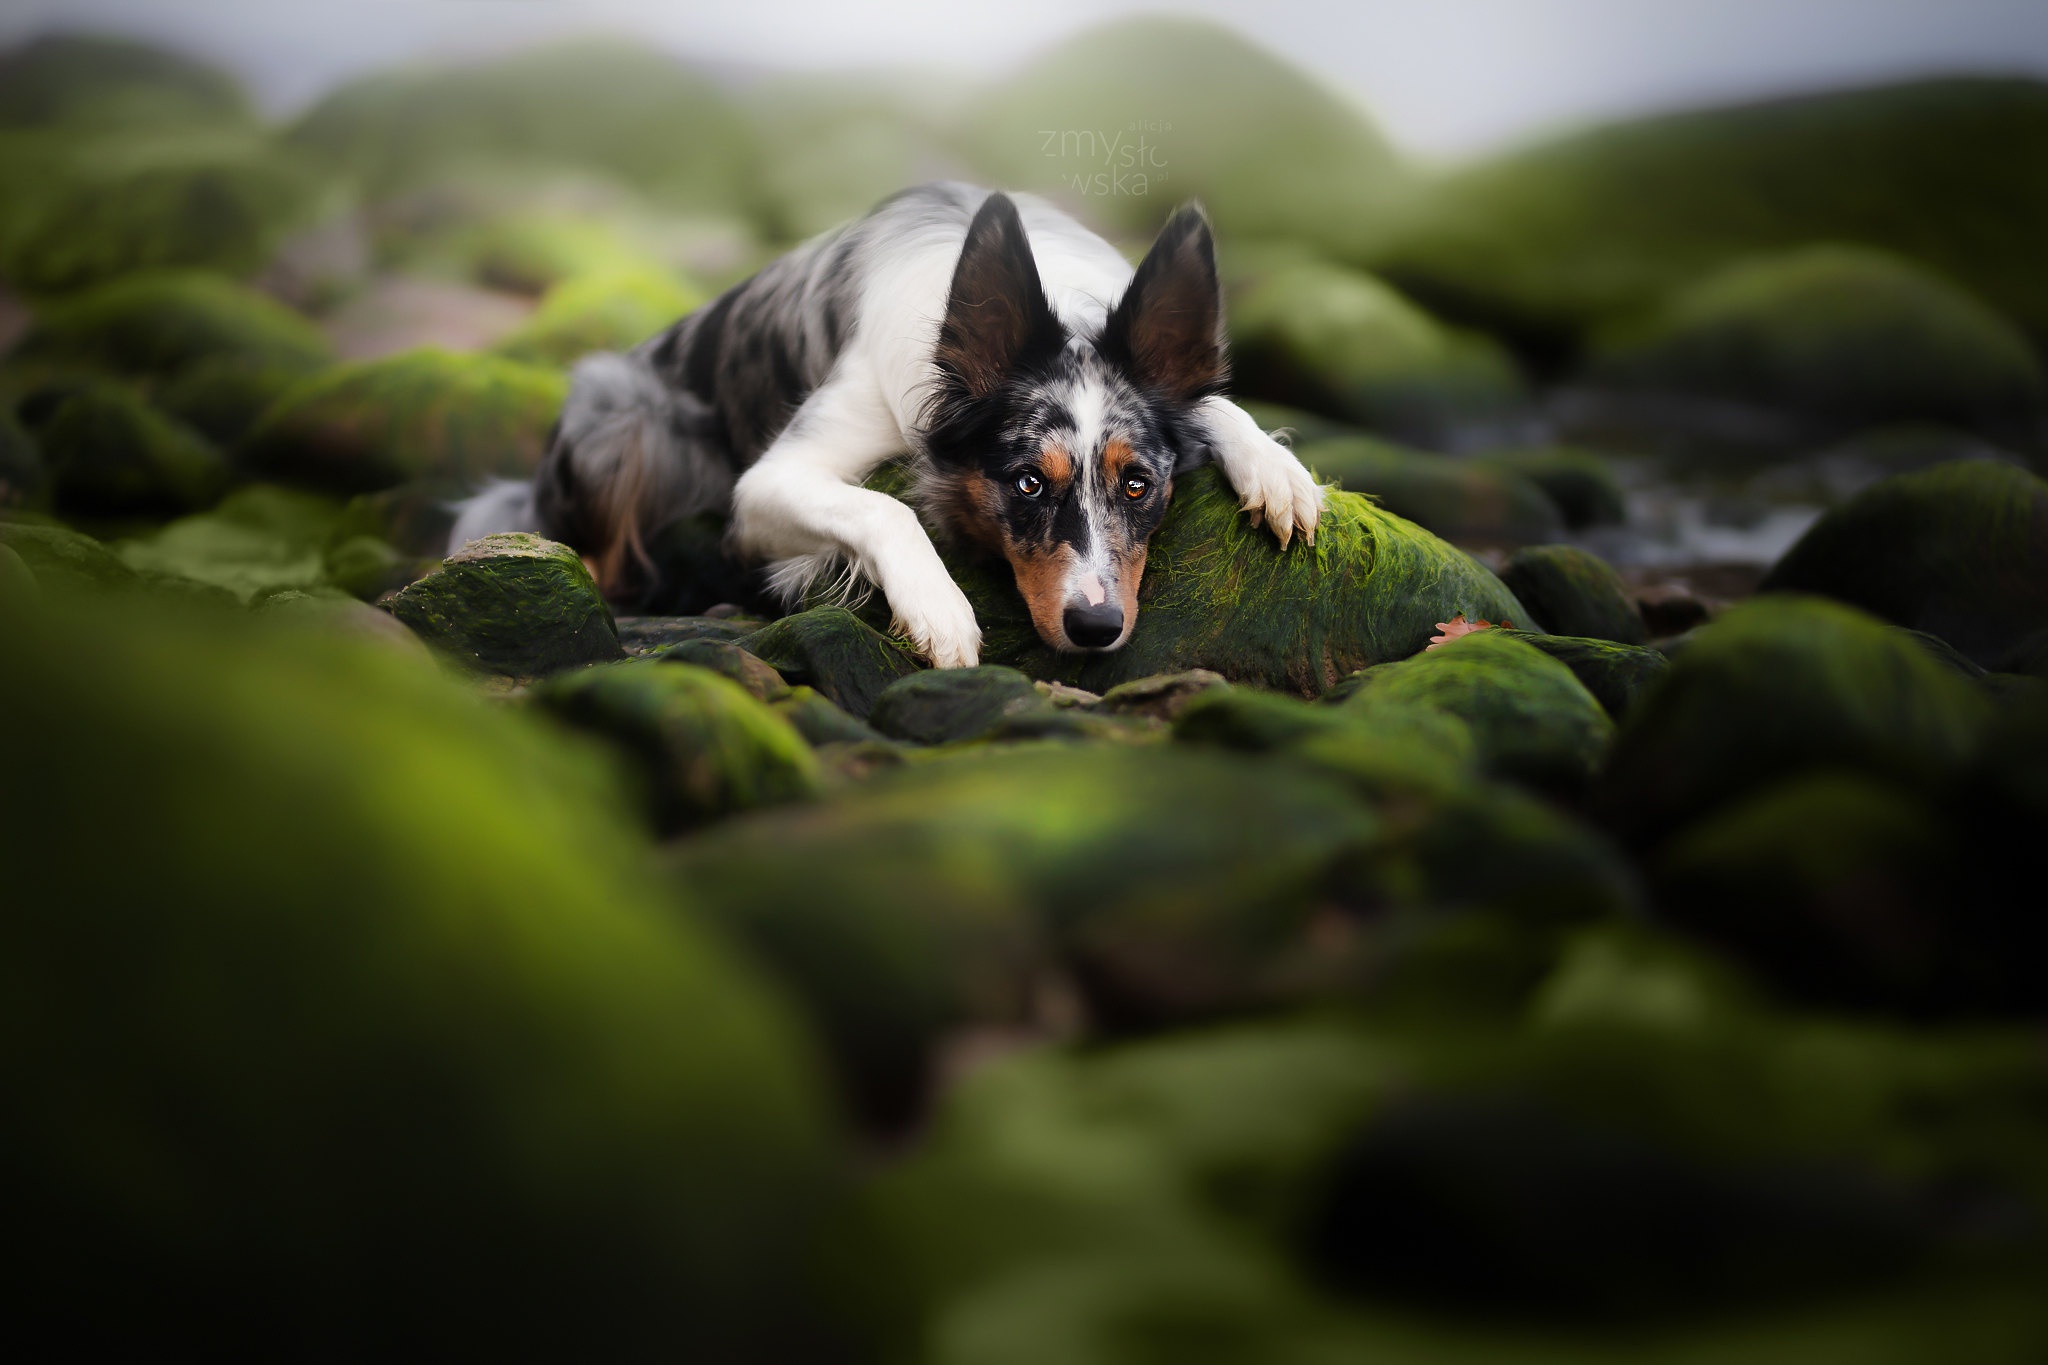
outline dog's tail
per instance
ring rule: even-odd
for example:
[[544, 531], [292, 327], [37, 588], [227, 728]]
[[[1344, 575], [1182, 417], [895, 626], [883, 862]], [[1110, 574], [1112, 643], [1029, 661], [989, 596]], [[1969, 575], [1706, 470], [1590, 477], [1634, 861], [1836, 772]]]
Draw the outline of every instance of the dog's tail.
[[607, 597], [627, 598], [646, 588], [657, 573], [645, 544], [650, 533], [676, 519], [728, 507], [734, 478], [709, 407], [691, 393], [669, 386], [641, 356], [599, 353], [586, 356], [572, 370], [571, 389], [532, 484], [493, 484], [459, 505], [450, 551], [480, 535], [509, 530], [534, 530], [571, 546], [587, 559]]

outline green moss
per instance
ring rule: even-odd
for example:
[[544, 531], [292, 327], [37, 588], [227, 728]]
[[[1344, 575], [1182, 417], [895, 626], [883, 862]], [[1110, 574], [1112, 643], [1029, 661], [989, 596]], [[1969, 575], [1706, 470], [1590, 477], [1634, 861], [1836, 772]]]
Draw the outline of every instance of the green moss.
[[973, 604], [983, 632], [982, 662], [1014, 666], [1035, 677], [1056, 680], [1100, 692], [1134, 679], [1203, 667], [1234, 681], [1314, 695], [1360, 667], [1411, 655], [1425, 646], [1438, 623], [1461, 611], [1472, 617], [1524, 619], [1526, 612], [1489, 572], [1470, 557], [1354, 493], [1330, 492], [1314, 548], [1299, 542], [1283, 551], [1271, 533], [1248, 523], [1218, 471], [1206, 467], [1177, 480], [1172, 505], [1150, 544], [1134, 633], [1121, 651], [1097, 655], [1058, 655], [1039, 640], [1007, 568], [948, 553], [948, 567]]
[[1153, 232], [1175, 204], [1197, 197], [1211, 213], [1224, 243], [1253, 238], [1302, 241], [1334, 250], [1352, 248], [1407, 187], [1407, 172], [1353, 102], [1228, 29], [1199, 20], [1151, 17], [1114, 22], [1091, 29], [1036, 57], [1014, 76], [973, 102], [960, 120], [960, 141], [973, 163], [996, 183], [1083, 200], [1100, 220], [1132, 233]]
[[658, 834], [672, 835], [741, 811], [814, 796], [820, 783], [819, 768], [804, 740], [785, 720], [729, 678], [697, 666], [668, 661], [639, 660], [565, 673], [535, 688], [533, 702], [559, 721], [607, 739], [643, 781], [650, 824]]
[[14, 551], [45, 588], [66, 593], [129, 589], [140, 586], [141, 578], [120, 557], [97, 540], [69, 528], [0, 519], [0, 542]]
[[919, 666], [903, 649], [841, 607], [820, 607], [786, 617], [742, 638], [741, 646], [770, 664], [787, 680], [812, 687], [854, 717], [865, 720], [887, 685], [916, 671]]
[[540, 48], [485, 62], [383, 73], [358, 80], [324, 97], [291, 129], [290, 144], [311, 158], [347, 172], [376, 197], [433, 184], [451, 171], [478, 164], [520, 169], [527, 176], [559, 170], [609, 174], [656, 198], [702, 211], [739, 208], [746, 204], [754, 140], [743, 119], [713, 79], [653, 50], [618, 42], [583, 41]]
[[1582, 787], [1602, 758], [1615, 729], [1604, 709], [1568, 668], [1507, 630], [1479, 631], [1368, 674], [1361, 688], [1338, 705], [1369, 717], [1379, 705], [1418, 706], [1442, 710], [1461, 719], [1471, 728], [1481, 765], [1494, 775], [1566, 790]]
[[276, 300], [220, 275], [188, 270], [131, 274], [84, 291], [38, 311], [34, 328], [15, 354], [23, 361], [92, 369], [136, 378], [167, 378], [202, 361], [227, 361], [279, 369], [312, 370], [332, 360], [332, 347], [314, 325]]
[[2039, 270], [2036, 245], [2048, 229], [2048, 190], [2031, 170], [2048, 143], [2048, 87], [2026, 79], [1961, 79], [1918, 82], [1662, 116], [1595, 129], [1487, 161], [1445, 177], [1411, 219], [1365, 253], [1365, 262], [1417, 297], [1467, 318], [1539, 339], [1566, 340], [1598, 321], [1642, 306], [1739, 256], [1827, 241], [1860, 241], [1919, 260], [1999, 306], [2033, 332], [2048, 330], [2048, 282]]
[[814, 747], [831, 744], [854, 745], [886, 744], [879, 732], [848, 714], [812, 688], [800, 686], [788, 690], [787, 694], [771, 702], [771, 707]]
[[1823, 515], [1764, 578], [1763, 590], [1817, 593], [1858, 606], [1895, 623], [1936, 635], [1986, 667], [1998, 666], [2002, 656], [2028, 634], [2048, 627], [2048, 483], [2023, 471], [1987, 461], [1956, 462], [1883, 480]]
[[645, 269], [628, 272], [615, 271], [575, 277], [550, 288], [533, 314], [492, 349], [510, 358], [534, 364], [567, 365], [588, 352], [627, 350], [674, 323], [706, 301], [702, 292], [662, 270]]
[[1529, 644], [1565, 664], [1617, 723], [1626, 718], [1638, 698], [1669, 669], [1669, 657], [1655, 649], [1621, 644], [1604, 639], [1530, 633], [1520, 636]]
[[451, 241], [436, 249], [432, 235], [413, 232], [402, 245], [412, 251], [421, 251], [420, 237], [427, 236], [426, 252], [447, 257], [461, 275], [486, 287], [538, 297], [571, 280], [595, 275], [622, 274], [637, 278], [638, 273], [659, 268], [618, 221], [632, 215], [622, 206], [603, 217], [573, 215], [566, 212], [530, 209], [494, 213], [480, 222], [454, 229]]
[[1420, 451], [1370, 437], [1359, 437], [1305, 444], [1298, 449], [1301, 460], [1321, 478], [1333, 481], [1352, 492], [1370, 495], [1386, 509], [1450, 540], [1516, 544], [1554, 540], [1563, 534], [1564, 524], [1556, 505], [1531, 479], [1490, 465]]
[[1499, 574], [1503, 583], [1554, 634], [1611, 640], [1625, 644], [1642, 644], [1648, 639], [1642, 616], [1626, 586], [1611, 566], [1591, 553], [1570, 545], [1545, 545], [1526, 548], [1511, 556]]
[[174, 515], [203, 508], [219, 498], [229, 479], [228, 465], [221, 453], [194, 430], [155, 410], [128, 391], [112, 384], [85, 383], [44, 390], [24, 408], [49, 466], [52, 501], [61, 512], [90, 516]]
[[265, 618], [103, 610], [7, 621], [8, 666], [0, 671], [0, 857], [7, 867], [5, 1031], [41, 1042], [6, 1054], [6, 1087], [21, 1105], [8, 1144], [35, 1187], [14, 1200], [15, 1226], [39, 1248], [22, 1284], [48, 1314], [104, 1310], [88, 1337], [278, 1341], [317, 1319], [328, 1343], [367, 1351], [394, 1340], [655, 1352], [684, 1339], [713, 1358], [828, 1358], [840, 1352], [817, 1338], [832, 1310], [806, 1279], [833, 1193], [827, 1120], [811, 1069], [778, 1003], [721, 945], [673, 911], [618, 790], [592, 753], [484, 703], [394, 652]]
[[232, 359], [199, 361], [167, 381], [152, 387], [152, 401], [158, 408], [195, 429], [225, 449], [233, 449], [277, 400], [307, 376], [304, 369], [294, 365], [278, 366]]
[[1003, 721], [1052, 708], [1023, 673], [1007, 667], [983, 666], [978, 668], [919, 671], [893, 682], [878, 695], [868, 720], [875, 729], [894, 738], [927, 745], [964, 741], [984, 735]]
[[1233, 385], [1247, 393], [1335, 415], [1370, 428], [1429, 433], [1452, 419], [1498, 412], [1524, 395], [1512, 361], [1491, 339], [1445, 326], [1371, 276], [1336, 265], [1303, 261], [1267, 271], [1233, 294], [1230, 307]]
[[729, 640], [699, 637], [664, 645], [652, 653], [652, 657], [665, 661], [688, 664], [718, 673], [737, 683], [759, 701], [774, 702], [790, 696], [791, 688], [774, 668]]
[[123, 542], [116, 547], [123, 561], [139, 571], [172, 574], [230, 590], [244, 603], [270, 590], [314, 588], [328, 582], [324, 553], [340, 509], [331, 500], [297, 491], [253, 484], [236, 491], [209, 512], [180, 519], [147, 536]]
[[461, 356], [431, 347], [385, 358], [343, 365], [311, 377], [286, 392], [252, 429], [238, 453], [243, 462], [266, 477], [342, 492], [370, 491], [425, 477], [461, 483], [491, 475], [530, 476], [567, 392], [566, 379], [554, 372], [489, 356]]
[[569, 548], [524, 532], [484, 537], [449, 558], [440, 570], [410, 585], [380, 604], [445, 656], [477, 671], [515, 677], [534, 677], [579, 665], [622, 658], [612, 615], [581, 559]]
[[1861, 247], [1818, 246], [1734, 262], [1675, 293], [1642, 319], [1618, 325], [1601, 336], [1591, 370], [1592, 381], [1606, 386], [1718, 398], [1794, 412], [1842, 432], [1887, 422], [1939, 421], [2032, 439], [2048, 401], [2048, 382], [2026, 336], [1965, 291], [1899, 257]]
[[1567, 527], [1576, 530], [1589, 526], [1621, 524], [1627, 517], [1626, 495], [1609, 462], [1596, 452], [1555, 446], [1494, 452], [1474, 458], [1473, 464], [1524, 478], [1541, 488], [1557, 507]]
[[243, 122], [252, 118], [248, 102], [233, 79], [216, 68], [141, 42], [99, 35], [50, 34], [0, 53], [0, 128], [39, 128], [57, 125], [142, 127], [180, 122]]
[[1857, 610], [1822, 600], [1788, 595], [1757, 598], [1737, 606], [1692, 634], [1664, 679], [1639, 698], [1616, 741], [1601, 782], [1599, 800], [1609, 823], [1633, 841], [1650, 843], [1747, 794], [1807, 771], [1837, 767], [1918, 786], [1941, 781], [1964, 764], [1982, 729], [1988, 707], [1974, 688], [1915, 644]]

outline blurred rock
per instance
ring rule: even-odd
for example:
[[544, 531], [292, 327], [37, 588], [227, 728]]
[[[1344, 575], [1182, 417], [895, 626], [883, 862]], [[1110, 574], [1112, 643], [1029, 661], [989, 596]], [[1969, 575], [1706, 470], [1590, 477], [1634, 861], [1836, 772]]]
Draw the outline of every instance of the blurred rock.
[[332, 349], [314, 324], [273, 299], [225, 277], [205, 271], [181, 270], [130, 274], [83, 291], [39, 311], [33, 328], [10, 359], [21, 363], [82, 368], [125, 377], [167, 379], [202, 362], [227, 362], [306, 373], [332, 361]]
[[1527, 633], [1519, 636], [1532, 646], [1565, 664], [1617, 723], [1625, 719], [1643, 691], [1662, 677], [1669, 667], [1669, 658], [1658, 650], [1616, 643], [1608, 640], [1557, 635]]
[[884, 735], [918, 744], [930, 745], [969, 740], [986, 734], [1000, 723], [1021, 714], [1053, 709], [1022, 672], [995, 665], [975, 668], [919, 671], [890, 684], [877, 698], [867, 720]]
[[662, 661], [688, 664], [708, 669], [737, 683], [756, 699], [765, 702], [776, 702], [789, 696], [792, 690], [777, 671], [757, 657], [728, 640], [700, 637], [663, 645], [650, 656]]
[[1568, 529], [1577, 530], [1594, 526], [1621, 525], [1627, 518], [1625, 491], [1607, 460], [1594, 452], [1565, 447], [1546, 447], [1533, 449], [1500, 451], [1473, 458], [1472, 462], [1482, 467], [1518, 476], [1536, 484], [1556, 505]]
[[1099, 708], [1106, 713], [1146, 715], [1170, 722], [1194, 699], [1229, 685], [1220, 675], [1205, 669], [1195, 669], [1184, 672], [1137, 679], [1117, 685], [1101, 696]]
[[248, 485], [235, 491], [208, 512], [181, 518], [145, 536], [122, 542], [117, 549], [125, 563], [140, 571], [173, 574], [226, 589], [245, 602], [268, 591], [315, 588], [328, 582], [325, 550], [339, 510], [332, 500], [301, 491], [266, 485]]
[[440, 570], [412, 584], [379, 604], [414, 630], [429, 645], [470, 670], [518, 678], [535, 677], [583, 664], [616, 660], [623, 656], [610, 611], [580, 558], [568, 548], [530, 534], [512, 533], [475, 540], [447, 559]]
[[152, 408], [124, 388], [98, 381], [56, 384], [37, 390], [18, 409], [48, 464], [52, 502], [61, 513], [89, 516], [172, 516], [210, 506], [225, 490], [229, 477], [228, 463], [217, 449], [192, 429]]
[[542, 297], [534, 313], [491, 349], [509, 358], [538, 365], [567, 366], [588, 352], [628, 350], [674, 323], [707, 301], [702, 290], [678, 280], [672, 272], [644, 268], [634, 271], [613, 271], [577, 276], [552, 286]]
[[1532, 612], [1548, 633], [1611, 640], [1622, 644], [1641, 645], [1648, 638], [1641, 614], [1619, 575], [1605, 561], [1587, 551], [1568, 545], [1541, 545], [1518, 550], [1500, 571], [1501, 582]]
[[1303, 445], [1299, 452], [1302, 461], [1322, 479], [1334, 481], [1350, 492], [1369, 495], [1387, 510], [1452, 541], [1493, 545], [1517, 545], [1560, 540], [1565, 525], [1555, 503], [1533, 482], [1519, 474], [1488, 465], [1409, 449], [1367, 437]]

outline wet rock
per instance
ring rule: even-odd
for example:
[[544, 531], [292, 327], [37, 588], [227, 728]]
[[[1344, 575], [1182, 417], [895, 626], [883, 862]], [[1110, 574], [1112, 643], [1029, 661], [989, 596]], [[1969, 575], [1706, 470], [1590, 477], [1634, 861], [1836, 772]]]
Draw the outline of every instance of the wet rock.
[[287, 392], [255, 425], [237, 455], [262, 476], [343, 493], [375, 491], [422, 477], [472, 483], [489, 476], [524, 477], [532, 473], [566, 393], [566, 379], [559, 373], [489, 356], [464, 356], [427, 347], [386, 358], [343, 365], [310, 378]]
[[1658, 650], [1616, 643], [1609, 640], [1533, 633], [1521, 636], [1529, 644], [1565, 664], [1615, 721], [1624, 720], [1640, 695], [1669, 669], [1669, 658]]
[[819, 769], [803, 739], [787, 722], [732, 679], [697, 665], [668, 661], [638, 660], [558, 675], [533, 689], [532, 702], [556, 719], [609, 740], [639, 772], [647, 792], [647, 807], [654, 831], [667, 837], [740, 811], [807, 798], [819, 789]]
[[109, 384], [87, 383], [45, 388], [24, 401], [21, 411], [48, 464], [52, 502], [63, 513], [91, 516], [175, 515], [200, 509], [218, 499], [229, 481], [228, 465], [221, 453], [195, 431], [155, 410], [125, 390]]
[[956, 742], [983, 736], [1004, 721], [1028, 713], [1050, 712], [1052, 707], [1022, 672], [998, 666], [983, 666], [978, 668], [919, 671], [890, 684], [877, 698], [868, 719], [883, 734], [913, 743], [928, 745]]
[[667, 646], [698, 639], [731, 642], [760, 631], [765, 623], [752, 619], [728, 619], [697, 616], [648, 616], [614, 615], [621, 644], [631, 654], [651, 654]]
[[306, 373], [333, 361], [332, 348], [313, 323], [266, 295], [215, 273], [188, 270], [148, 272], [124, 276], [69, 297], [39, 311], [34, 327], [11, 358], [27, 364], [69, 367], [134, 378], [169, 379], [203, 362], [226, 362]]
[[1472, 464], [1523, 478], [1539, 487], [1558, 509], [1566, 526], [1573, 530], [1602, 525], [1618, 525], [1627, 518], [1626, 494], [1607, 460], [1594, 452], [1565, 447], [1549, 447], [1533, 449], [1501, 451], [1474, 458]]
[[1609, 640], [1638, 646], [1648, 639], [1645, 626], [1631, 594], [1611, 566], [1590, 552], [1566, 544], [1528, 547], [1513, 554], [1500, 572], [1501, 581], [1543, 624], [1549, 633]]
[[1139, 679], [1117, 685], [1101, 696], [1099, 708], [1106, 713], [1147, 715], [1171, 723], [1193, 699], [1229, 685], [1221, 675], [1205, 669], [1194, 670]]
[[759, 701], [774, 702], [789, 695], [790, 687], [772, 667], [735, 644], [722, 640], [699, 638], [664, 646], [651, 656], [666, 662], [683, 663], [705, 668], [729, 678], [739, 684]]
[[1217, 470], [1205, 468], [1179, 478], [1166, 520], [1151, 541], [1133, 637], [1114, 654], [1058, 655], [1039, 639], [1007, 567], [953, 552], [946, 555], [949, 570], [973, 603], [984, 638], [981, 660], [1103, 693], [1124, 682], [1193, 669], [1211, 670], [1231, 681], [1314, 695], [1357, 669], [1416, 653], [1436, 632], [1435, 624], [1461, 611], [1474, 618], [1524, 620], [1526, 610], [1482, 565], [1434, 536], [1352, 493], [1330, 492], [1315, 545], [1281, 549], [1269, 531], [1249, 525]]
[[659, 269], [646, 268], [626, 271], [613, 270], [573, 277], [554, 285], [544, 294], [536, 311], [492, 349], [508, 358], [537, 365], [566, 366], [592, 351], [626, 351], [701, 306], [706, 300], [704, 292]]
[[[173, 614], [154, 608], [9, 617], [1, 712], [0, 854], [9, 878], [1, 957], [40, 988], [8, 991], [8, 1025], [43, 1042], [0, 1063], [17, 1104], [7, 1189], [16, 1229], [39, 1249], [17, 1286], [86, 1340], [302, 1341], [311, 1322], [328, 1348], [373, 1351], [393, 1340], [642, 1354], [686, 1341], [712, 1358], [835, 1359], [826, 1300], [807, 1270], [836, 1195], [826, 1102], [779, 1002], [731, 951], [675, 909], [615, 783], [595, 756], [383, 649], [263, 616]], [[121, 1114], [122, 1144], [100, 1144], [104, 1114]], [[121, 857], [108, 856], [104, 828], [129, 831]], [[163, 1203], [165, 1191], [205, 1191], [203, 1204]], [[147, 1152], [151, 1178], [138, 1186], [134, 1153]]]
[[865, 720], [885, 687], [917, 671], [919, 665], [899, 646], [842, 607], [818, 607], [776, 621], [740, 639], [741, 647], [772, 665], [789, 683], [811, 686], [854, 717]]
[[1510, 357], [1489, 337], [1444, 325], [1370, 275], [1332, 264], [1300, 260], [1262, 272], [1233, 294], [1230, 311], [1233, 382], [1246, 393], [1333, 415], [1376, 429], [1427, 434], [1452, 418], [1497, 413], [1521, 400], [1524, 387]]
[[1608, 823], [1633, 842], [1652, 843], [1733, 800], [1804, 772], [1836, 767], [1915, 785], [1938, 781], [1964, 764], [1980, 735], [1988, 707], [1974, 688], [1913, 643], [1860, 611], [1821, 599], [1779, 595], [1740, 604], [1691, 635], [1662, 682], [1642, 696], [1617, 737], [1597, 796]]
[[1604, 755], [1615, 728], [1604, 708], [1567, 667], [1508, 630], [1490, 630], [1466, 635], [1408, 660], [1372, 671], [1358, 690], [1338, 705], [1366, 713], [1384, 704], [1425, 706], [1455, 715], [1471, 728], [1482, 768], [1497, 776], [1566, 791], [1583, 787]]
[[2026, 336], [1967, 292], [1900, 256], [1860, 247], [1816, 246], [1736, 262], [1677, 292], [1644, 320], [1614, 328], [1601, 340], [1592, 370], [1596, 382], [1619, 387], [1713, 397], [1797, 413], [1832, 430], [1845, 431], [1890, 421], [1943, 421], [1992, 433], [2033, 431], [2048, 403], [2048, 385]]
[[1815, 593], [1855, 605], [1897, 624], [1936, 635], [1988, 668], [2027, 635], [2048, 627], [2048, 482], [2019, 469], [1984, 461], [1955, 462], [1884, 480], [1822, 516], [1765, 577], [1761, 590]]
[[578, 555], [566, 547], [527, 533], [510, 533], [474, 541], [446, 560], [442, 569], [410, 585], [379, 605], [413, 629], [427, 644], [470, 669], [511, 677], [536, 677], [578, 665], [622, 658], [611, 613]]
[[1336, 482], [1349, 492], [1370, 495], [1384, 508], [1452, 541], [1498, 544], [1524, 544], [1554, 541], [1563, 535], [1564, 523], [1555, 503], [1534, 482], [1515, 471], [1405, 448], [1369, 437], [1302, 445], [1300, 457], [1320, 478]]

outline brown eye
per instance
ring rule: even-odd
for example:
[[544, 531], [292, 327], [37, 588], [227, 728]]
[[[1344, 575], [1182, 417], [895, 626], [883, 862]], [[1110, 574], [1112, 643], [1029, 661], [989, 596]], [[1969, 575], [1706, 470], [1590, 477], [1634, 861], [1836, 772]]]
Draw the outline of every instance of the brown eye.
[[1150, 485], [1148, 481], [1142, 478], [1132, 477], [1124, 480], [1122, 485], [1125, 496], [1130, 499], [1135, 500], [1143, 498], [1149, 491]]
[[1015, 486], [1018, 492], [1028, 498], [1037, 498], [1043, 492], [1044, 486], [1042, 479], [1034, 473], [1028, 471], [1017, 476]]

